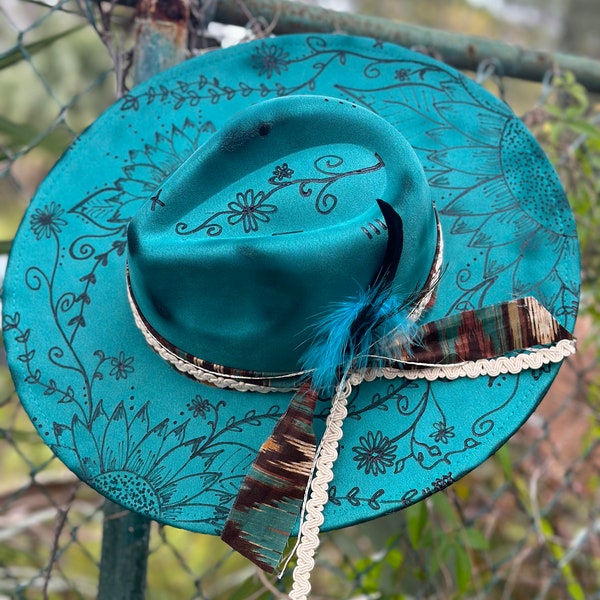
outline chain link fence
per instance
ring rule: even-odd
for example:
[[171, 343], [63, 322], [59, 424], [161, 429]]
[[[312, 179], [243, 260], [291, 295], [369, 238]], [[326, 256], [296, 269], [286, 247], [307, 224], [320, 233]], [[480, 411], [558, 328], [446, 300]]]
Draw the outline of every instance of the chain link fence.
[[[600, 132], [591, 99], [567, 74], [557, 74], [520, 93], [519, 83], [501, 78], [486, 62], [475, 76], [509, 98], [517, 97], [529, 103], [523, 118], [545, 145], [563, 177], [579, 219], [585, 285], [584, 310], [578, 326], [579, 354], [567, 362], [540, 408], [509, 443], [474, 472], [423, 503], [374, 522], [324, 534], [313, 579], [314, 599], [486, 598], [494, 600], [571, 599], [600, 599], [600, 431], [595, 339], [597, 317], [598, 209], [596, 205], [600, 167]], [[76, 1], [49, 2], [2, 0], [0, 4], [0, 241], [0, 277], [17, 223], [40, 180], [72, 140], [129, 85], [134, 10], [127, 3]], [[0, 598], [95, 598], [100, 574], [103, 499], [79, 481], [50, 454], [19, 404], [0, 348]], [[149, 550], [147, 599], [263, 600], [286, 597], [283, 590], [290, 588], [289, 570], [281, 581], [261, 574], [217, 539], [153, 524]], [[212, 19], [210, 3], [192, 3], [192, 37], [199, 48], [220, 44], [223, 28], [213, 27], [211, 39], [205, 35], [204, 24]], [[248, 15], [249, 29], [233, 32], [239, 38], [266, 34], [271, 25]]]

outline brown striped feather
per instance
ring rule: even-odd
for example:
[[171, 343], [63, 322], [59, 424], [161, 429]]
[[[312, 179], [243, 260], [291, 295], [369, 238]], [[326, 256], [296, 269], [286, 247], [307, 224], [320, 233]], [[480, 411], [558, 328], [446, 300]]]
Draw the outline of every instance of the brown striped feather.
[[312, 421], [317, 395], [308, 384], [304, 384], [292, 399], [288, 408], [277, 423], [270, 437], [263, 444], [255, 460], [244, 479], [220, 537], [232, 547], [265, 571], [272, 572], [279, 563], [292, 530], [300, 512], [313, 464], [316, 446], [316, 442], [312, 427]]

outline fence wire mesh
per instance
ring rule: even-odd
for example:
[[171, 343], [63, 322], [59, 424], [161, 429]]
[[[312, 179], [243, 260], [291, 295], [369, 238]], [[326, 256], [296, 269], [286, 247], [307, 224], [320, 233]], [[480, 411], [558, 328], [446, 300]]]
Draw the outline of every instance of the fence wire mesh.
[[[597, 328], [598, 210], [596, 200], [600, 185], [600, 132], [593, 102], [568, 74], [556, 75], [523, 91], [515, 81], [502, 79], [488, 62], [474, 75], [500, 93], [527, 105], [523, 119], [540, 138], [560, 172], [578, 216], [583, 257], [584, 309], [578, 325], [580, 353], [564, 365], [547, 398], [510, 443], [464, 479], [423, 503], [377, 521], [324, 535], [313, 578], [313, 599], [485, 598], [503, 600], [600, 598], [600, 434], [595, 338]], [[42, 2], [0, 1], [0, 234], [4, 253], [35, 187], [70, 142], [127, 86], [134, 10], [126, 3], [77, 1]], [[95, 598], [99, 579], [103, 499], [63, 467], [43, 444], [20, 405], [0, 349], [0, 598]], [[279, 581], [261, 574], [217, 539], [153, 524], [148, 562], [147, 598], [258, 600], [285, 598], [289, 574]], [[191, 3], [196, 46], [218, 45], [219, 40], [207, 38], [201, 23], [210, 19], [209, 4]], [[271, 24], [252, 21], [244, 36], [259, 36]]]

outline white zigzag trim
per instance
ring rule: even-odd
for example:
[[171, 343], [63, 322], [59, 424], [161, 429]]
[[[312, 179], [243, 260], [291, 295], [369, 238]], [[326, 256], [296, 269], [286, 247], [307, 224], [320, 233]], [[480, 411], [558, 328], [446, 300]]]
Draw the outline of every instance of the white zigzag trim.
[[[317, 452], [314, 469], [315, 473], [310, 484], [310, 497], [305, 498], [298, 540], [295, 548], [297, 563], [293, 573], [293, 586], [289, 596], [289, 600], [306, 600], [311, 589], [310, 576], [314, 566], [314, 557], [320, 542], [319, 537], [320, 529], [324, 521], [323, 510], [328, 501], [328, 486], [333, 477], [333, 466], [338, 456], [338, 446], [343, 434], [342, 428], [347, 412], [347, 401], [353, 386], [359, 385], [364, 378], [354, 372], [337, 390], [332, 402], [331, 410], [326, 423], [326, 427]], [[537, 349], [510, 357], [500, 357], [495, 359], [481, 360], [448, 366], [432, 366], [412, 371], [401, 370], [390, 368], [371, 370], [365, 375], [364, 380], [369, 381], [382, 376], [388, 379], [403, 377], [413, 379], [424, 378], [430, 380], [443, 378], [450, 380], [461, 377], [476, 378], [483, 375], [494, 376], [508, 373], [515, 374], [527, 369], [536, 369], [550, 363], [556, 363], [575, 352], [575, 342], [571, 340], [561, 340], [554, 347]]]
[[[342, 428], [344, 420], [347, 415], [347, 400], [353, 387], [349, 379], [339, 385], [333, 398], [330, 412], [327, 419], [325, 431], [317, 450], [314, 469], [315, 474], [310, 483], [310, 497], [306, 500], [302, 512], [304, 516], [300, 527], [296, 549], [297, 562], [293, 572], [293, 586], [289, 596], [289, 600], [306, 600], [311, 589], [310, 576], [314, 566], [314, 556], [320, 543], [319, 534], [324, 521], [323, 510], [328, 501], [328, 491], [329, 483], [333, 478], [333, 466], [338, 456], [338, 445], [343, 433]], [[360, 382], [361, 377], [351, 376], [351, 380], [355, 385]]]
[[128, 296], [131, 309], [135, 324], [141, 332], [149, 346], [164, 360], [181, 372], [191, 376], [200, 382], [205, 383], [223, 389], [230, 389], [242, 392], [251, 391], [263, 393], [276, 392], [290, 392], [296, 390], [293, 388], [284, 388], [259, 385], [236, 379], [225, 377], [221, 374], [214, 373], [181, 358], [163, 345], [150, 331], [146, 326], [142, 319], [132, 298], [128, 287]]
[[483, 359], [448, 365], [425, 365], [421, 363], [414, 363], [417, 368], [413, 369], [398, 369], [391, 367], [368, 370], [364, 377], [364, 381], [372, 381], [377, 378], [384, 377], [389, 380], [400, 377], [412, 380], [423, 379], [430, 381], [441, 379], [454, 380], [460, 378], [477, 378], [481, 376], [496, 376], [504, 374], [517, 374], [524, 370], [541, 368], [544, 364], [557, 363], [576, 352], [576, 344], [575, 340], [564, 339], [557, 342], [554, 346], [535, 348], [522, 352], [513, 356], [502, 356], [491, 359]]

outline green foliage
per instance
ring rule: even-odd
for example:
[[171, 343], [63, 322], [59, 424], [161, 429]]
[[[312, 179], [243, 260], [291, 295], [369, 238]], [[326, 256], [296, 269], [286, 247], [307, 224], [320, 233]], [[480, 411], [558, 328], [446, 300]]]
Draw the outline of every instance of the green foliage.
[[414, 549], [418, 549], [423, 535], [424, 530], [428, 520], [428, 513], [426, 504], [423, 502], [410, 507], [405, 510], [405, 514], [409, 539]]
[[[465, 523], [458, 507], [458, 501], [455, 495], [449, 492], [436, 494], [427, 500], [407, 508], [395, 517], [395, 533], [386, 541], [384, 549], [355, 560], [352, 565], [352, 572], [346, 576], [359, 579], [361, 593], [392, 600], [414, 597], [427, 597], [427, 589], [436, 587], [442, 582], [448, 598], [466, 598], [481, 591], [484, 584], [476, 566], [481, 562], [480, 557], [490, 550], [490, 543], [481, 530]], [[419, 562], [414, 561], [416, 556], [420, 558]]]
[[495, 458], [498, 462], [507, 481], [511, 479], [513, 470], [512, 467], [512, 463], [509, 448], [505, 445], [498, 450], [495, 455]]
[[[16, 150], [28, 144], [34, 145], [37, 148], [45, 150], [54, 156], [58, 155], [67, 148], [72, 141], [73, 137], [71, 133], [64, 128], [57, 128], [50, 130], [41, 129], [38, 125], [32, 125], [25, 123], [17, 124], [4, 117], [0, 116], [0, 138], [7, 149], [12, 149]], [[0, 160], [5, 160], [9, 158], [6, 152], [0, 149]]]
[[34, 55], [46, 49], [57, 41], [69, 36], [86, 26], [84, 22], [83, 24], [73, 27], [59, 33], [54, 34], [32, 43], [22, 46], [16, 46], [4, 53], [0, 53], [0, 70], [10, 67], [23, 60], [29, 60]]

